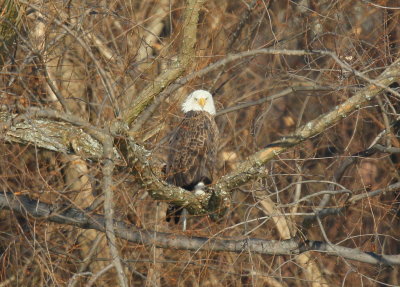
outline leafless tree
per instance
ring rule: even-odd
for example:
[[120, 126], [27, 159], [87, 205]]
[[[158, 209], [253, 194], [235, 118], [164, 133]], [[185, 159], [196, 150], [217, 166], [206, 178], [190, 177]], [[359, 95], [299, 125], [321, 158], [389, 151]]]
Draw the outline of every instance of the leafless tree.
[[[0, 118], [1, 139], [0, 180], [0, 286], [378, 286], [398, 286], [400, 258], [399, 200], [400, 106], [400, 7], [396, 1], [317, 1], [219, 0], [85, 1], [2, 0], [0, 29], [1, 101]], [[179, 104], [188, 93], [199, 88], [209, 90], [214, 96], [218, 108], [217, 121], [221, 133], [216, 180], [204, 195], [197, 195], [166, 183], [163, 168], [170, 135], [182, 115]], [[188, 229], [164, 221], [168, 202], [189, 210]]]

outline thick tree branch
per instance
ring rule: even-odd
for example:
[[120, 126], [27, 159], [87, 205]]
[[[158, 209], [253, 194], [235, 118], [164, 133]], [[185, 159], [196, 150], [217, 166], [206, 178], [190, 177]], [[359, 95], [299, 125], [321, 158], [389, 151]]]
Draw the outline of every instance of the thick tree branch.
[[178, 187], [169, 184], [162, 180], [164, 176], [160, 168], [161, 165], [153, 159], [152, 154], [141, 146], [135, 143], [131, 140], [129, 143], [129, 152], [136, 170], [140, 173], [143, 184], [146, 188], [147, 191], [154, 199], [159, 200], [167, 201], [178, 206], [184, 206], [190, 213], [199, 215], [208, 213], [207, 207], [209, 198], [207, 195], [197, 197], [192, 193]]
[[77, 117], [70, 114], [66, 114], [52, 110], [34, 109], [30, 109], [27, 113], [19, 115], [10, 113], [6, 111], [0, 112], [0, 128], [2, 131], [0, 138], [5, 141], [26, 144], [33, 144], [37, 147], [64, 153], [74, 153], [83, 158], [100, 159], [103, 153], [103, 149], [101, 143], [94, 137], [105, 132], [92, 126], [87, 122], [82, 120]]
[[174, 66], [160, 74], [157, 78], [148, 85], [127, 109], [123, 111], [123, 120], [130, 125], [154, 99], [157, 95], [167, 87], [171, 83], [183, 74], [184, 72], [189, 66], [195, 54], [194, 45], [195, 47], [199, 13], [200, 9], [205, 1], [203, 0], [187, 0], [184, 16], [182, 44], [177, 60]]
[[[237, 169], [223, 177], [211, 188], [214, 192], [205, 195], [201, 198], [197, 198], [191, 193], [165, 183], [162, 179], [159, 162], [155, 161], [147, 150], [130, 140], [131, 154], [136, 161], [136, 168], [142, 175], [142, 179], [152, 197], [158, 200], [167, 200], [174, 204], [186, 207], [191, 214], [204, 214], [209, 212], [208, 204], [211, 197], [222, 206], [228, 206], [230, 198], [229, 191], [264, 173], [264, 164], [279, 154], [300, 143], [317, 135], [352, 113], [392, 84], [400, 79], [400, 58], [391, 65], [371, 84], [359, 91], [353, 96], [327, 113], [322, 115], [299, 128], [292, 134], [287, 136], [276, 142], [269, 145], [264, 149], [254, 154], [239, 165]], [[74, 152], [85, 158], [100, 158], [102, 154], [102, 146], [82, 130], [64, 122], [36, 119], [31, 119], [13, 124], [14, 115], [5, 112], [0, 114], [0, 123], [6, 128], [4, 138], [8, 141], [24, 143], [33, 143], [40, 147], [63, 152]], [[218, 208], [214, 203], [214, 209]]]
[[[223, 251], [240, 253], [243, 252], [250, 252], [269, 255], [296, 255], [304, 252], [311, 251], [326, 253], [330, 255], [366, 263], [380, 265], [400, 265], [400, 255], [382, 255], [371, 252], [364, 252], [356, 249], [334, 245], [324, 242], [311, 240], [302, 242], [295, 239], [285, 240], [267, 240], [247, 237], [242, 239], [198, 237], [192, 236], [190, 237], [173, 233], [157, 232], [146, 230], [140, 230], [136, 226], [127, 224], [120, 221], [114, 221], [114, 232], [117, 237], [142, 245], [173, 249], [200, 251]], [[73, 208], [69, 208], [59, 213], [54, 212], [55, 208], [51, 205], [31, 199], [27, 196], [16, 196], [11, 193], [0, 194], [0, 209], [8, 209], [18, 213], [47, 221], [76, 226], [85, 229], [94, 229], [105, 233], [105, 220], [104, 216], [96, 214], [87, 214], [80, 210]]]
[[[190, 74], [182, 78], [177, 80], [159, 94], [152, 105], [148, 107], [145, 114], [139, 119], [135, 125], [137, 125], [136, 130], [146, 122], [158, 107], [167, 97], [178, 89], [192, 80], [203, 76], [217, 70], [223, 68], [231, 63], [245, 59], [263, 55], [275, 55], [298, 56], [329, 56], [341, 67], [345, 70], [352, 73], [361, 78], [369, 83], [374, 84], [375, 82], [367, 77], [362, 73], [353, 69], [352, 67], [339, 59], [337, 55], [330, 51], [316, 50], [308, 51], [310, 50], [298, 50], [280, 49], [267, 48], [263, 49], [259, 49], [241, 52], [236, 54], [232, 54], [224, 55], [222, 59], [196, 72]], [[393, 94], [400, 96], [398, 92], [387, 86], [380, 86]]]
[[[0, 129], [2, 130], [1, 139], [8, 142], [27, 144], [32, 144], [38, 147], [58, 152], [67, 153], [74, 153], [85, 159], [90, 159], [99, 160], [103, 158], [103, 147], [98, 138], [110, 135], [106, 131], [98, 129], [72, 115], [50, 110], [41, 110], [33, 109], [31, 111], [21, 115], [12, 114], [5, 111], [0, 113]], [[208, 212], [206, 208], [208, 201], [207, 197], [200, 200], [191, 193], [177, 187], [168, 184], [162, 180], [163, 175], [160, 169], [160, 163], [154, 160], [151, 153], [141, 146], [130, 140], [130, 149], [134, 164], [138, 172], [142, 175], [141, 178], [148, 191], [155, 199], [162, 200], [167, 200], [179, 206], [185, 206], [193, 214], [204, 214]], [[114, 155], [115, 160], [121, 159], [119, 153], [114, 149]]]
[[391, 65], [371, 84], [359, 91], [353, 96], [341, 104], [337, 106], [331, 111], [318, 117], [299, 128], [293, 133], [270, 145], [249, 157], [246, 161], [242, 162], [235, 171], [223, 177], [216, 186], [215, 191], [223, 197], [225, 197], [227, 191], [242, 184], [259, 175], [259, 171], [263, 165], [276, 156], [284, 152], [289, 148], [294, 146], [323, 132], [342, 119], [348, 116], [367, 102], [371, 100], [381, 92], [388, 89], [383, 88], [388, 87], [394, 82], [399, 81], [400, 77], [400, 58]]

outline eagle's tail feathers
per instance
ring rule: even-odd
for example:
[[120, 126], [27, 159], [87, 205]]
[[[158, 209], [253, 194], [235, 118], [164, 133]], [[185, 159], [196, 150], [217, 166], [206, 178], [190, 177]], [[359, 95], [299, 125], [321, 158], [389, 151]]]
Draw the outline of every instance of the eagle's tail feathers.
[[182, 213], [183, 208], [178, 206], [173, 205], [169, 205], [167, 210], [166, 217], [166, 221], [169, 222], [173, 219], [174, 223], [177, 224], [179, 223], [180, 217]]

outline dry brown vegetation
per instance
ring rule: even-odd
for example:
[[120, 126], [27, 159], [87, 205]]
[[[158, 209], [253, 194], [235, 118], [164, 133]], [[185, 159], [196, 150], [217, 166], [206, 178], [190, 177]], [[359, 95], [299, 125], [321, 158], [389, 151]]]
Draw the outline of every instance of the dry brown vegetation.
[[[396, 286], [400, 284], [399, 155], [400, 7], [398, 1], [303, 0], [297, 1], [240, 0], [68, 1], [43, 1], [3, 0], [1, 5], [0, 42], [1, 85], [0, 202], [0, 286], [358, 286]], [[170, 133], [181, 119], [180, 103], [189, 92], [201, 88], [213, 93], [219, 112], [217, 120], [221, 136], [216, 180], [208, 197], [199, 199], [177, 188], [165, 185], [162, 172]], [[187, 230], [165, 222], [166, 201], [187, 206], [190, 211]]]

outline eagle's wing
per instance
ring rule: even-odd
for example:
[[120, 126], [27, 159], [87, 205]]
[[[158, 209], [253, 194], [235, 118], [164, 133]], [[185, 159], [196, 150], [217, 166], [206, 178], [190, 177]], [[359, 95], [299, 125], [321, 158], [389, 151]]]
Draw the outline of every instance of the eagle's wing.
[[215, 166], [218, 144], [218, 129], [213, 117], [207, 113], [201, 112], [189, 112], [183, 120], [171, 139], [166, 171], [167, 173], [167, 182], [179, 186], [188, 190], [192, 190], [196, 184], [202, 181], [206, 184], [211, 183]]

